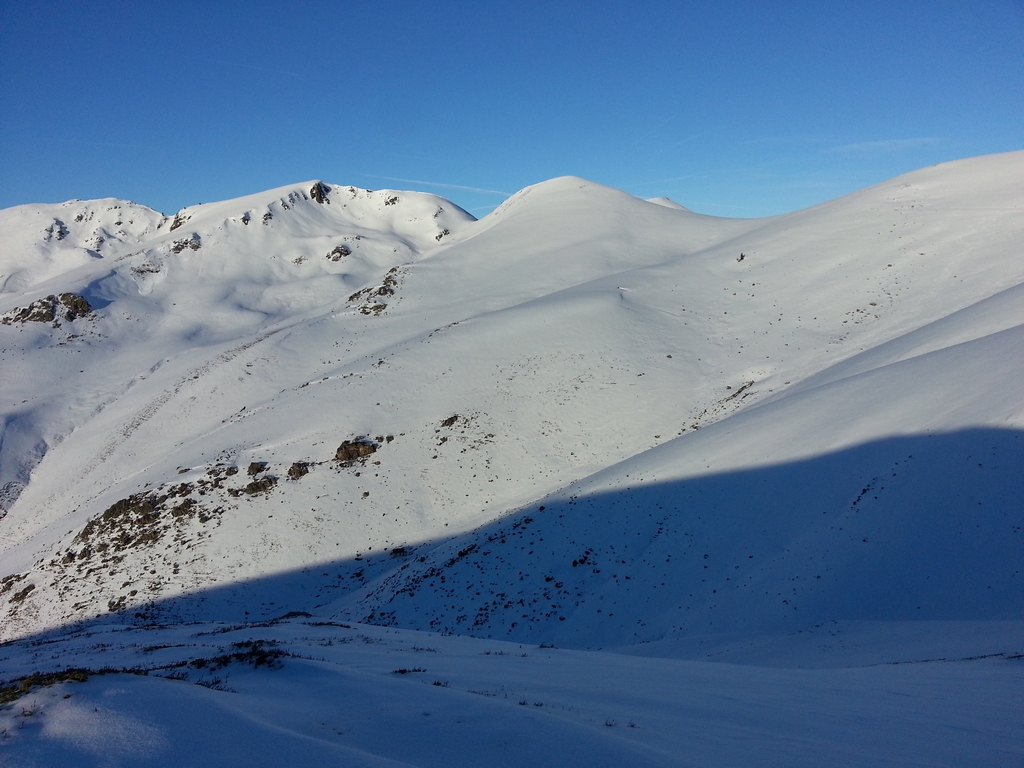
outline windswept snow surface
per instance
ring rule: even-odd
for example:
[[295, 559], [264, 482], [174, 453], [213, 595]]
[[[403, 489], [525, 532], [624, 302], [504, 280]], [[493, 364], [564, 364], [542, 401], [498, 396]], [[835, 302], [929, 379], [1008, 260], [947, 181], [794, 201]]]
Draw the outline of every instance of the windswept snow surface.
[[[434, 195], [310, 182], [166, 216], [114, 199], [0, 211], [0, 404], [0, 639], [0, 680], [71, 666], [149, 668], [142, 635], [182, 648], [179, 660], [202, 656], [202, 628], [175, 629], [182, 622], [263, 622], [298, 610], [303, 625], [263, 624], [290, 654], [282, 669], [245, 672], [235, 693], [146, 678], [93, 677], [68, 701], [40, 688], [46, 717], [16, 719], [25, 698], [2, 712], [21, 733], [14, 753], [27, 766], [74, 748], [107, 762], [175, 764], [203, 718], [333, 764], [568, 764], [565, 754], [594, 754], [588, 764], [822, 764], [965, 764], [1001, 764], [1022, 758], [1020, 718], [991, 715], [1018, 693], [1024, 617], [1024, 328], [1024, 151], [934, 166], [804, 211], [757, 221], [699, 216], [665, 199], [646, 201], [570, 176], [525, 188], [480, 222]], [[359, 677], [379, 641], [392, 654], [405, 642], [429, 644], [457, 690], [410, 685], [407, 676]], [[378, 702], [360, 714], [359, 739], [311, 736], [304, 718], [324, 697], [310, 686]], [[125, 690], [125, 732], [89, 721], [78, 699]], [[534, 685], [558, 692], [572, 716], [492, 700]], [[408, 749], [384, 745], [389, 712], [410, 719]], [[511, 655], [528, 658], [477, 681], [491, 646]], [[87, 656], [89, 633], [120, 633], [105, 659]], [[625, 706], [643, 691], [636, 711], [662, 724], [623, 730]], [[469, 735], [455, 753], [436, 750], [454, 724]], [[335, 459], [342, 442], [363, 444], [365, 456]], [[535, 751], [508, 749], [522, 732], [536, 734]], [[231, 764], [214, 734], [208, 764]], [[124, 741], [155, 745], [149, 752], [117, 752]], [[307, 645], [351, 644], [327, 657]], [[188, 716], [165, 705], [171, 685]], [[31, 655], [39, 638], [57, 655]], [[254, 715], [272, 700], [282, 716]]]
[[[319, 766], [609, 766], [996, 766], [1015, 765], [1021, 757], [1019, 705], [1024, 666], [1000, 656], [968, 661], [951, 659], [813, 670], [625, 656], [294, 618], [257, 625], [208, 624], [161, 628], [95, 627], [54, 644], [18, 642], [0, 649], [6, 668], [22, 673], [49, 666], [98, 667], [132, 661], [135, 674], [104, 674], [33, 690], [0, 711], [0, 749], [7, 766], [278, 766], [298, 763]], [[908, 636], [865, 631], [858, 637], [899, 656]], [[1006, 632], [982, 632], [990, 643], [1006, 642]]]

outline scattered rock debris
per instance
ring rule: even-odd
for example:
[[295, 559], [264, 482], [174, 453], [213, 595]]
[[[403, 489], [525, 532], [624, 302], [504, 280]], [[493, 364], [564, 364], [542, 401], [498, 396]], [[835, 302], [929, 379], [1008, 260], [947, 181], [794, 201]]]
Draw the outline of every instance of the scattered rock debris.
[[[725, 398], [725, 401], [733, 400], [742, 395], [746, 397], [743, 393], [754, 385], [755, 381], [751, 380], [746, 382]], [[727, 387], [727, 389], [731, 389], [731, 387]]]
[[201, 242], [198, 234], [192, 234], [190, 237], [174, 241], [170, 249], [173, 253], [178, 254], [187, 248], [197, 252], [201, 247]]
[[52, 224], [44, 230], [44, 240], [48, 241], [52, 239], [55, 239], [59, 241], [65, 239], [70, 233], [64, 222], [59, 219], [54, 219]]
[[30, 583], [20, 590], [14, 593], [10, 599], [9, 603], [18, 603], [25, 599], [35, 588], [35, 583]]
[[0, 596], [12, 590], [18, 583], [26, 578], [27, 574], [11, 574], [0, 579]]
[[[138, 493], [117, 501], [100, 515], [90, 520], [74, 539], [73, 544], [82, 546], [77, 550], [67, 549], [61, 561], [65, 565], [80, 561], [88, 562], [95, 553], [103, 557], [109, 552], [115, 553], [139, 546], [149, 546], [160, 540], [166, 531], [165, 526], [157, 525], [167, 513], [173, 519], [199, 514], [201, 509], [196, 501], [188, 497], [194, 487], [190, 482], [168, 487], [165, 492], [154, 491]], [[209, 517], [204, 510], [202, 517]]]
[[386, 309], [387, 305], [381, 298], [394, 296], [399, 286], [399, 280], [402, 275], [401, 268], [396, 266], [390, 269], [386, 274], [380, 285], [362, 289], [352, 294], [348, 299], [349, 303], [363, 302], [357, 309], [364, 314], [379, 314]]
[[151, 274], [156, 274], [160, 272], [161, 268], [159, 264], [154, 264], [150, 262], [144, 262], [131, 267], [130, 270], [132, 274], [140, 276]]

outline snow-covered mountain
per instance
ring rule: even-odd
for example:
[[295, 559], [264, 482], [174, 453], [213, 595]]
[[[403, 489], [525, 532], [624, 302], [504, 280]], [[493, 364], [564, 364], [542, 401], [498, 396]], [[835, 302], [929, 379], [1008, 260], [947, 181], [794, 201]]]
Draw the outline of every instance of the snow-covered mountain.
[[698, 215], [664, 198], [647, 201], [571, 176], [525, 188], [479, 222], [447, 200], [418, 192], [364, 190], [315, 181], [163, 215], [132, 203], [110, 200], [22, 206], [0, 212], [0, 638], [11, 641], [82, 622], [139, 626], [197, 621], [254, 622], [297, 612], [319, 620], [653, 656], [819, 666], [894, 661], [920, 654], [1017, 654], [1024, 617], [1024, 275], [1024, 151], [933, 166], [804, 211], [756, 221]]

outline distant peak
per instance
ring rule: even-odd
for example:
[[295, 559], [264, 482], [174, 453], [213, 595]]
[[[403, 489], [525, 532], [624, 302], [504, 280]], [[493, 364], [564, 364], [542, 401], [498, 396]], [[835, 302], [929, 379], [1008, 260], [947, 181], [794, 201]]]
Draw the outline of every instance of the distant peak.
[[679, 204], [667, 197], [657, 197], [646, 199], [647, 202], [662, 206], [667, 208], [689, 212], [691, 212], [689, 209]]
[[556, 177], [533, 185], [532, 188], [539, 189], [555, 189], [582, 188], [590, 186], [602, 186], [581, 177], [570, 175]]

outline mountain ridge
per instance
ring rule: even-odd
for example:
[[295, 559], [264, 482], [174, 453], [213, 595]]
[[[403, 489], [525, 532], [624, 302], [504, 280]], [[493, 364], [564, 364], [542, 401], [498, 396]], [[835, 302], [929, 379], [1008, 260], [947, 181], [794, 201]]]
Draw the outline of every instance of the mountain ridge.
[[[642, 200], [571, 176], [526, 188], [479, 222], [436, 196], [390, 190], [373, 192], [312, 181], [233, 200], [186, 208], [155, 226], [159, 233], [141, 243], [122, 242], [60, 274], [0, 295], [4, 318], [42, 291], [81, 293], [97, 309], [85, 320], [0, 325], [6, 411], [0, 453], [8, 510], [0, 522], [0, 555], [12, 580], [1, 596], [6, 639], [107, 611], [126, 620], [167, 598], [231, 581], [383, 551], [427, 547], [439, 536], [466, 535], [578, 488], [622, 484], [629, 465], [681, 478], [810, 457], [884, 438], [1021, 425], [1024, 404], [1004, 385], [1019, 369], [1021, 264], [1015, 254], [1023, 233], [1019, 179], [1024, 152], [928, 168], [813, 208], [764, 220], [721, 220]], [[333, 458], [339, 444], [356, 438], [374, 443], [373, 455], [349, 467]], [[355, 584], [337, 607], [350, 620], [365, 620], [373, 602]], [[463, 608], [433, 616], [450, 629]], [[1013, 490], [1012, 471], [1003, 470], [996, 487]], [[26, 261], [4, 256], [3, 274]], [[397, 571], [379, 584], [405, 585]], [[578, 637], [605, 631], [591, 621]], [[879, 467], [857, 468], [869, 483]]]

